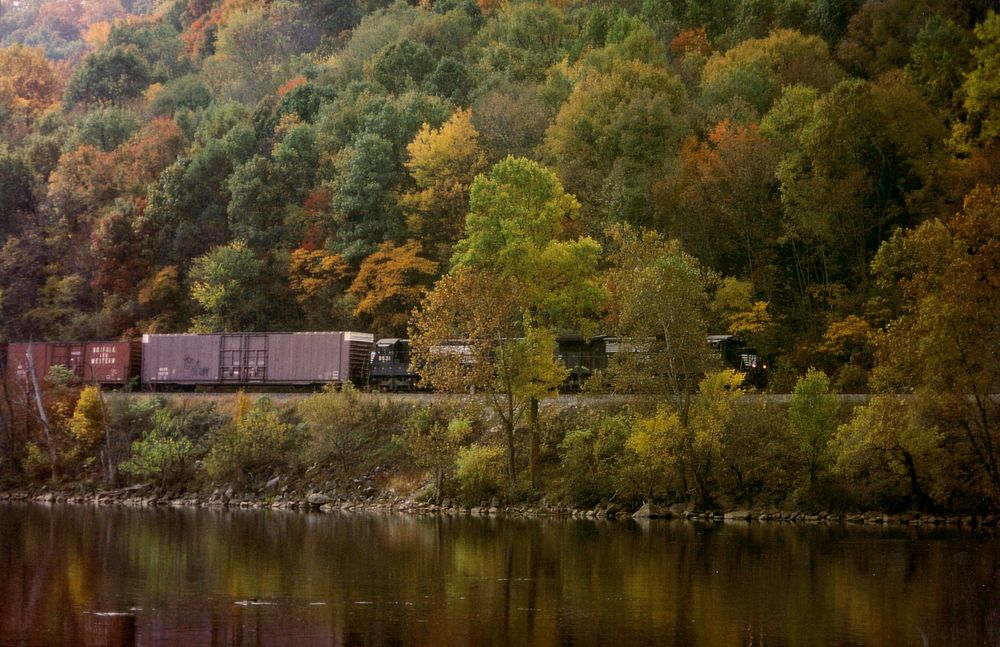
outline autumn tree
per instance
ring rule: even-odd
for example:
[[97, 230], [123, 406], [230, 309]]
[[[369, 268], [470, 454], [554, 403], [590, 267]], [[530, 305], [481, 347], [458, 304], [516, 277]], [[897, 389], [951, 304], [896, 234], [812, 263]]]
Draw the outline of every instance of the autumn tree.
[[780, 252], [773, 233], [780, 227], [781, 213], [779, 186], [775, 173], [781, 157], [781, 150], [754, 125], [745, 127], [724, 119], [713, 127], [704, 142], [692, 135], [683, 143], [675, 170], [658, 180], [652, 190], [655, 201], [656, 221], [672, 235], [681, 240], [687, 250], [707, 265], [722, 273], [750, 280], [766, 293], [772, 292], [780, 280]]
[[289, 23], [295, 19], [281, 8], [292, 5], [277, 5], [255, 6], [250, 5], [228, 15], [223, 25], [218, 29], [214, 54], [205, 61], [203, 74], [216, 92], [240, 101], [252, 103], [278, 87], [283, 77], [289, 76], [283, 68], [294, 49]]
[[452, 246], [462, 236], [470, 189], [474, 178], [485, 169], [485, 158], [478, 144], [478, 133], [473, 125], [471, 111], [459, 109], [437, 130], [426, 124], [407, 148], [409, 156], [406, 166], [415, 183], [415, 189], [400, 196], [400, 201], [407, 213], [407, 227], [413, 237], [423, 242], [432, 258], [445, 262], [450, 255]]
[[[553, 395], [566, 374], [554, 356], [556, 327], [581, 328], [587, 315], [601, 305], [603, 293], [596, 276], [600, 247], [590, 238], [561, 240], [559, 231], [580, 209], [574, 197], [566, 193], [553, 173], [535, 162], [510, 157], [494, 166], [489, 174], [477, 177], [472, 187], [465, 237], [456, 244], [452, 271], [437, 283], [411, 322], [414, 366], [430, 385], [448, 390], [475, 388], [484, 394], [501, 423], [507, 454], [507, 475], [512, 485], [516, 478], [516, 431], [524, 413], [534, 414], [536, 400]], [[532, 424], [529, 470], [533, 481], [536, 474], [538, 446], [536, 425]], [[456, 347], [448, 342], [456, 339], [461, 340]]]
[[411, 312], [420, 302], [438, 269], [438, 263], [421, 256], [422, 246], [419, 241], [410, 240], [400, 246], [390, 241], [380, 244], [378, 250], [364, 259], [348, 291], [358, 299], [353, 314], [358, 317], [370, 318], [372, 327], [383, 336], [404, 335]]
[[993, 349], [1000, 347], [1000, 293], [995, 278], [1000, 256], [997, 212], [1000, 207], [1000, 188], [979, 186], [967, 196], [962, 211], [946, 221], [931, 219], [912, 230], [897, 232], [880, 250], [872, 266], [881, 283], [900, 289], [903, 313], [879, 333], [873, 385], [879, 392], [913, 391], [926, 416], [936, 421], [953, 453], [962, 456], [969, 476], [977, 485], [973, 487], [994, 507], [1000, 499], [1000, 405], [994, 395], [1000, 391], [1000, 364]]
[[16, 44], [0, 50], [0, 128], [11, 141], [16, 141], [26, 134], [38, 117], [60, 98], [61, 85], [51, 65], [40, 49]]
[[341, 255], [319, 249], [300, 247], [290, 252], [288, 273], [290, 289], [305, 317], [306, 328], [320, 329], [334, 327], [341, 322], [346, 324], [355, 304], [352, 299], [345, 299], [347, 287], [350, 283], [351, 269]]
[[694, 258], [684, 252], [678, 242], [667, 240], [656, 232], [623, 226], [610, 231], [614, 244], [608, 278], [615, 332], [622, 339], [621, 350], [612, 358], [612, 379], [617, 389], [628, 391], [650, 391], [672, 397], [683, 425], [687, 425], [692, 396], [696, 389], [697, 379], [709, 366], [710, 358], [706, 337], [708, 333], [708, 284], [713, 278]]
[[941, 494], [935, 482], [941, 475], [937, 474], [948, 462], [943, 455], [941, 434], [921, 420], [916, 405], [895, 395], [878, 394], [868, 404], [854, 408], [850, 422], [839, 427], [832, 441], [836, 458], [833, 471], [855, 486], [853, 494], [861, 505], [880, 508], [887, 507], [926, 509], [933, 504], [932, 494]]
[[671, 153], [676, 150], [687, 128], [684, 85], [666, 70], [635, 61], [616, 62], [607, 74], [593, 70], [578, 82], [546, 133], [545, 149], [567, 187], [591, 206], [604, 205], [591, 224], [599, 229], [602, 222], [622, 220], [636, 224], [648, 224], [650, 184]]

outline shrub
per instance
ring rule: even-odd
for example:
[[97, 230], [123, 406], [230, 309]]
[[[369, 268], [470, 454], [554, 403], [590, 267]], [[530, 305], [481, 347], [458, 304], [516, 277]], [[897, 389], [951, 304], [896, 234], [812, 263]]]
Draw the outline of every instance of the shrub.
[[603, 500], [615, 498], [619, 494], [622, 482], [623, 457], [631, 419], [622, 415], [612, 416], [600, 416], [590, 428], [578, 429], [567, 433], [559, 447], [562, 458], [561, 464], [565, 475], [564, 487], [566, 496], [575, 505], [590, 506]]
[[69, 423], [69, 428], [72, 435], [86, 447], [92, 447], [100, 443], [104, 437], [104, 407], [99, 387], [94, 385], [85, 387], [81, 392]]
[[374, 398], [358, 392], [349, 385], [345, 385], [340, 391], [328, 386], [324, 391], [301, 402], [297, 408], [305, 423], [302, 459], [307, 465], [331, 463], [347, 474], [369, 463], [377, 463], [385, 458], [384, 454], [393, 451], [392, 434], [400, 430], [400, 424], [405, 418], [402, 405], [387, 403], [384, 399]]
[[466, 504], [473, 505], [490, 498], [499, 492], [506, 459], [502, 447], [479, 445], [473, 445], [459, 450], [455, 462], [456, 479], [459, 485], [462, 499]]
[[406, 448], [416, 465], [431, 472], [434, 479], [435, 500], [440, 502], [445, 481], [454, 471], [458, 454], [471, 431], [471, 424], [468, 420], [458, 418], [449, 420], [451, 412], [449, 408], [425, 406], [415, 411], [407, 419], [405, 432], [399, 439]]
[[282, 421], [280, 413], [266, 396], [259, 398], [250, 405], [249, 397], [242, 393], [237, 398], [235, 414], [231, 422], [222, 426], [211, 436], [211, 444], [205, 464], [208, 475], [214, 480], [230, 480], [243, 483], [271, 470], [274, 466], [283, 462], [292, 436], [293, 425]]
[[177, 418], [167, 408], [158, 408], [154, 413], [150, 430], [144, 434], [142, 438], [132, 443], [132, 457], [119, 465], [121, 470], [140, 479], [157, 478], [163, 487], [182, 479], [188, 474], [191, 461], [195, 454], [195, 447], [191, 440], [181, 434]]

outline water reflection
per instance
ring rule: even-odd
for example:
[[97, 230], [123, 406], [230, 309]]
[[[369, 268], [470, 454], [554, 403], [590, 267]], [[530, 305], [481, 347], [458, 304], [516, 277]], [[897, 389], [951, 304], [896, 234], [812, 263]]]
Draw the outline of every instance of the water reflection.
[[0, 645], [512, 645], [924, 645], [988, 645], [1000, 645], [1000, 543], [993, 537], [946, 531], [753, 524], [702, 526], [676, 522], [639, 523], [432, 517], [176, 509], [155, 510], [0, 505]]

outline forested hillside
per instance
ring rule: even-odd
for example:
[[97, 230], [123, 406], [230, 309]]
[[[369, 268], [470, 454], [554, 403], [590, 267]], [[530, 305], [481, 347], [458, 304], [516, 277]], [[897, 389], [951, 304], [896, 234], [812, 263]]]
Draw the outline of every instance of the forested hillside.
[[605, 251], [598, 270], [611, 266], [624, 224], [659, 233], [709, 270], [715, 329], [741, 332], [776, 364], [775, 383], [789, 385], [809, 367], [823, 368], [842, 390], [866, 390], [879, 352], [889, 356], [876, 376], [882, 388], [908, 385], [955, 358], [910, 344], [956, 334], [987, 354], [997, 335], [995, 320], [967, 316], [996, 306], [1000, 140], [1000, 21], [987, 0], [815, 0], [439, 1], [319, 0], [261, 2], [249, 0], [20, 0], [4, 3], [0, 39], [0, 340], [133, 338], [145, 332], [357, 329], [402, 336], [423, 292], [452, 267], [454, 244], [464, 237], [472, 182], [509, 156], [531, 159], [550, 169], [578, 204], [560, 236], [593, 238]]

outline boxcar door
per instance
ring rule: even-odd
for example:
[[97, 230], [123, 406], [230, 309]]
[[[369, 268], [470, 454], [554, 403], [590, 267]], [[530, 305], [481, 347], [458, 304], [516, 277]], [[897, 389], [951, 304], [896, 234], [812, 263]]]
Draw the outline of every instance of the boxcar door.
[[267, 371], [267, 335], [228, 334], [221, 337], [220, 350], [220, 381], [224, 383], [266, 383]]
[[268, 353], [268, 335], [244, 335], [244, 344], [243, 360], [244, 368], [244, 381], [251, 383], [265, 383], [267, 379]]
[[50, 366], [61, 365], [66, 367], [81, 380], [90, 381], [90, 376], [84, 376], [84, 348], [83, 344], [62, 343], [56, 343], [51, 346]]

